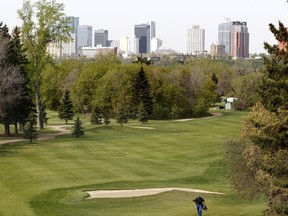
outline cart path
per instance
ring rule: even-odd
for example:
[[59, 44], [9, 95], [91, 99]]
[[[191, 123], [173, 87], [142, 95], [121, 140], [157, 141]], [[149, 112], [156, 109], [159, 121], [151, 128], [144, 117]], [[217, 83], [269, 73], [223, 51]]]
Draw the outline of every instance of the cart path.
[[121, 190], [100, 190], [90, 191], [86, 191], [89, 195], [88, 199], [103, 198], [120, 198], [137, 197], [144, 196], [153, 195], [165, 192], [176, 191], [182, 191], [187, 192], [200, 193], [213, 194], [222, 195], [223, 193], [209, 191], [197, 189], [187, 188], [153, 188], [149, 189], [141, 189]]
[[[65, 128], [67, 127], [71, 127], [68, 125], [57, 125], [53, 126], [46, 126], [58, 132], [54, 133], [45, 133], [38, 135], [37, 139], [36, 139], [37, 141], [42, 140], [48, 140], [55, 139], [56, 136], [67, 134], [71, 133], [71, 131]], [[11, 140], [0, 140], [0, 145], [2, 145], [12, 143], [23, 141], [26, 141], [23, 139], [15, 139]]]

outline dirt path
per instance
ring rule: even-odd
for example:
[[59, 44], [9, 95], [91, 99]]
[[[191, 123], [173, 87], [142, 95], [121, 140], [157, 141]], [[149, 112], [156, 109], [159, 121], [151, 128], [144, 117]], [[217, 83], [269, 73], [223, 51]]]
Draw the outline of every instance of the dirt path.
[[144, 196], [153, 195], [165, 192], [174, 191], [181, 191], [197, 193], [201, 193], [201, 194], [205, 193], [222, 195], [223, 193], [208, 191], [198, 189], [184, 188], [155, 188], [151, 189], [142, 189], [122, 190], [105, 190], [87, 191], [90, 195], [87, 199], [104, 198], [120, 198], [137, 197]]
[[[69, 126], [70, 125], [61, 125], [57, 126], [46, 126], [51, 129], [57, 131], [56, 133], [45, 133], [38, 135], [37, 141], [38, 140], [48, 140], [53, 139], [57, 136], [72, 133], [67, 129], [65, 128]], [[2, 145], [17, 142], [24, 141], [24, 139], [14, 139], [12, 140], [0, 140], [0, 145]]]

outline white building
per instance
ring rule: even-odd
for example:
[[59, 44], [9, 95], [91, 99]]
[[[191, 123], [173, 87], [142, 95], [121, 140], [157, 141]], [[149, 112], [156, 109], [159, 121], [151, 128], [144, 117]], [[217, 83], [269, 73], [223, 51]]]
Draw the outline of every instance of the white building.
[[120, 51], [123, 55], [127, 57], [131, 55], [138, 55], [139, 53], [139, 38], [134, 37], [136, 36], [133, 36], [129, 37], [124, 37], [120, 38], [120, 42], [119, 47]]
[[88, 58], [95, 58], [98, 56], [96, 55], [103, 54], [115, 54], [116, 56], [117, 52], [117, 47], [103, 47], [100, 45], [96, 47], [82, 47], [81, 50], [81, 55]]
[[201, 54], [205, 52], [205, 29], [201, 29], [199, 25], [193, 25], [192, 28], [188, 29], [187, 36], [187, 53], [190, 54], [197, 55]]
[[151, 52], [154, 52], [162, 46], [163, 42], [161, 39], [154, 37], [151, 39], [151, 50], [150, 48]]

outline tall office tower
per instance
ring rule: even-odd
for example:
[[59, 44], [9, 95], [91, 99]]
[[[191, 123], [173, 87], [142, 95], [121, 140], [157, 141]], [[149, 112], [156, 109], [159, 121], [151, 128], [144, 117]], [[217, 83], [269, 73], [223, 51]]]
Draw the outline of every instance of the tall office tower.
[[248, 58], [249, 56], [249, 34], [247, 24], [246, 22], [234, 21], [232, 23], [232, 48], [231, 53], [233, 58]]
[[69, 43], [63, 43], [62, 46], [62, 51], [61, 56], [66, 56], [64, 57], [71, 56], [76, 56], [77, 54], [77, 27], [79, 24], [79, 17], [68, 16], [67, 18], [70, 20], [69, 25], [70, 25], [72, 29], [70, 34], [72, 39], [73, 40]]
[[150, 21], [149, 20], [148, 25], [150, 25], [150, 39], [154, 38], [155, 36], [156, 38], [156, 22], [154, 21]]
[[201, 29], [199, 25], [193, 25], [191, 29], [188, 29], [187, 40], [187, 53], [189, 53], [195, 55], [196, 55], [204, 53], [205, 49], [205, 29]]
[[108, 47], [108, 30], [100, 29], [99, 30], [95, 30], [94, 33], [94, 44], [95, 48], [97, 46]]
[[92, 26], [86, 25], [79, 25], [77, 28], [77, 55], [81, 54], [81, 48], [84, 47], [92, 47]]
[[134, 33], [137, 39], [138, 37], [139, 39], [139, 53], [143, 54], [146, 53], [150, 53], [150, 39], [151, 41], [150, 34], [150, 25], [146, 24], [139, 24], [134, 26]]
[[54, 43], [50, 43], [47, 48], [47, 52], [48, 52], [54, 57], [68, 57], [77, 55], [77, 27], [79, 24], [79, 18], [77, 17], [69, 16], [67, 17], [66, 17], [69, 21], [68, 25], [69, 24], [71, 28], [71, 30], [70, 35], [72, 39], [72, 41], [68, 43], [65, 43], [61, 41]]
[[232, 54], [231, 53], [232, 34], [231, 36], [232, 28], [232, 23], [229, 18], [225, 18], [223, 22], [218, 25], [218, 44], [220, 45], [224, 45], [225, 47], [225, 53], [228, 55]]

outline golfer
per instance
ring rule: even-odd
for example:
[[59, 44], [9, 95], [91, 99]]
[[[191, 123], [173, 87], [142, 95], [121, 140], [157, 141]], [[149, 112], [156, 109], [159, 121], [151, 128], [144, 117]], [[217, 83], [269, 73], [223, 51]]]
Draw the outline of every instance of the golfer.
[[193, 200], [195, 203], [195, 205], [197, 210], [198, 216], [202, 216], [203, 204], [205, 204], [204, 199], [199, 195]]

